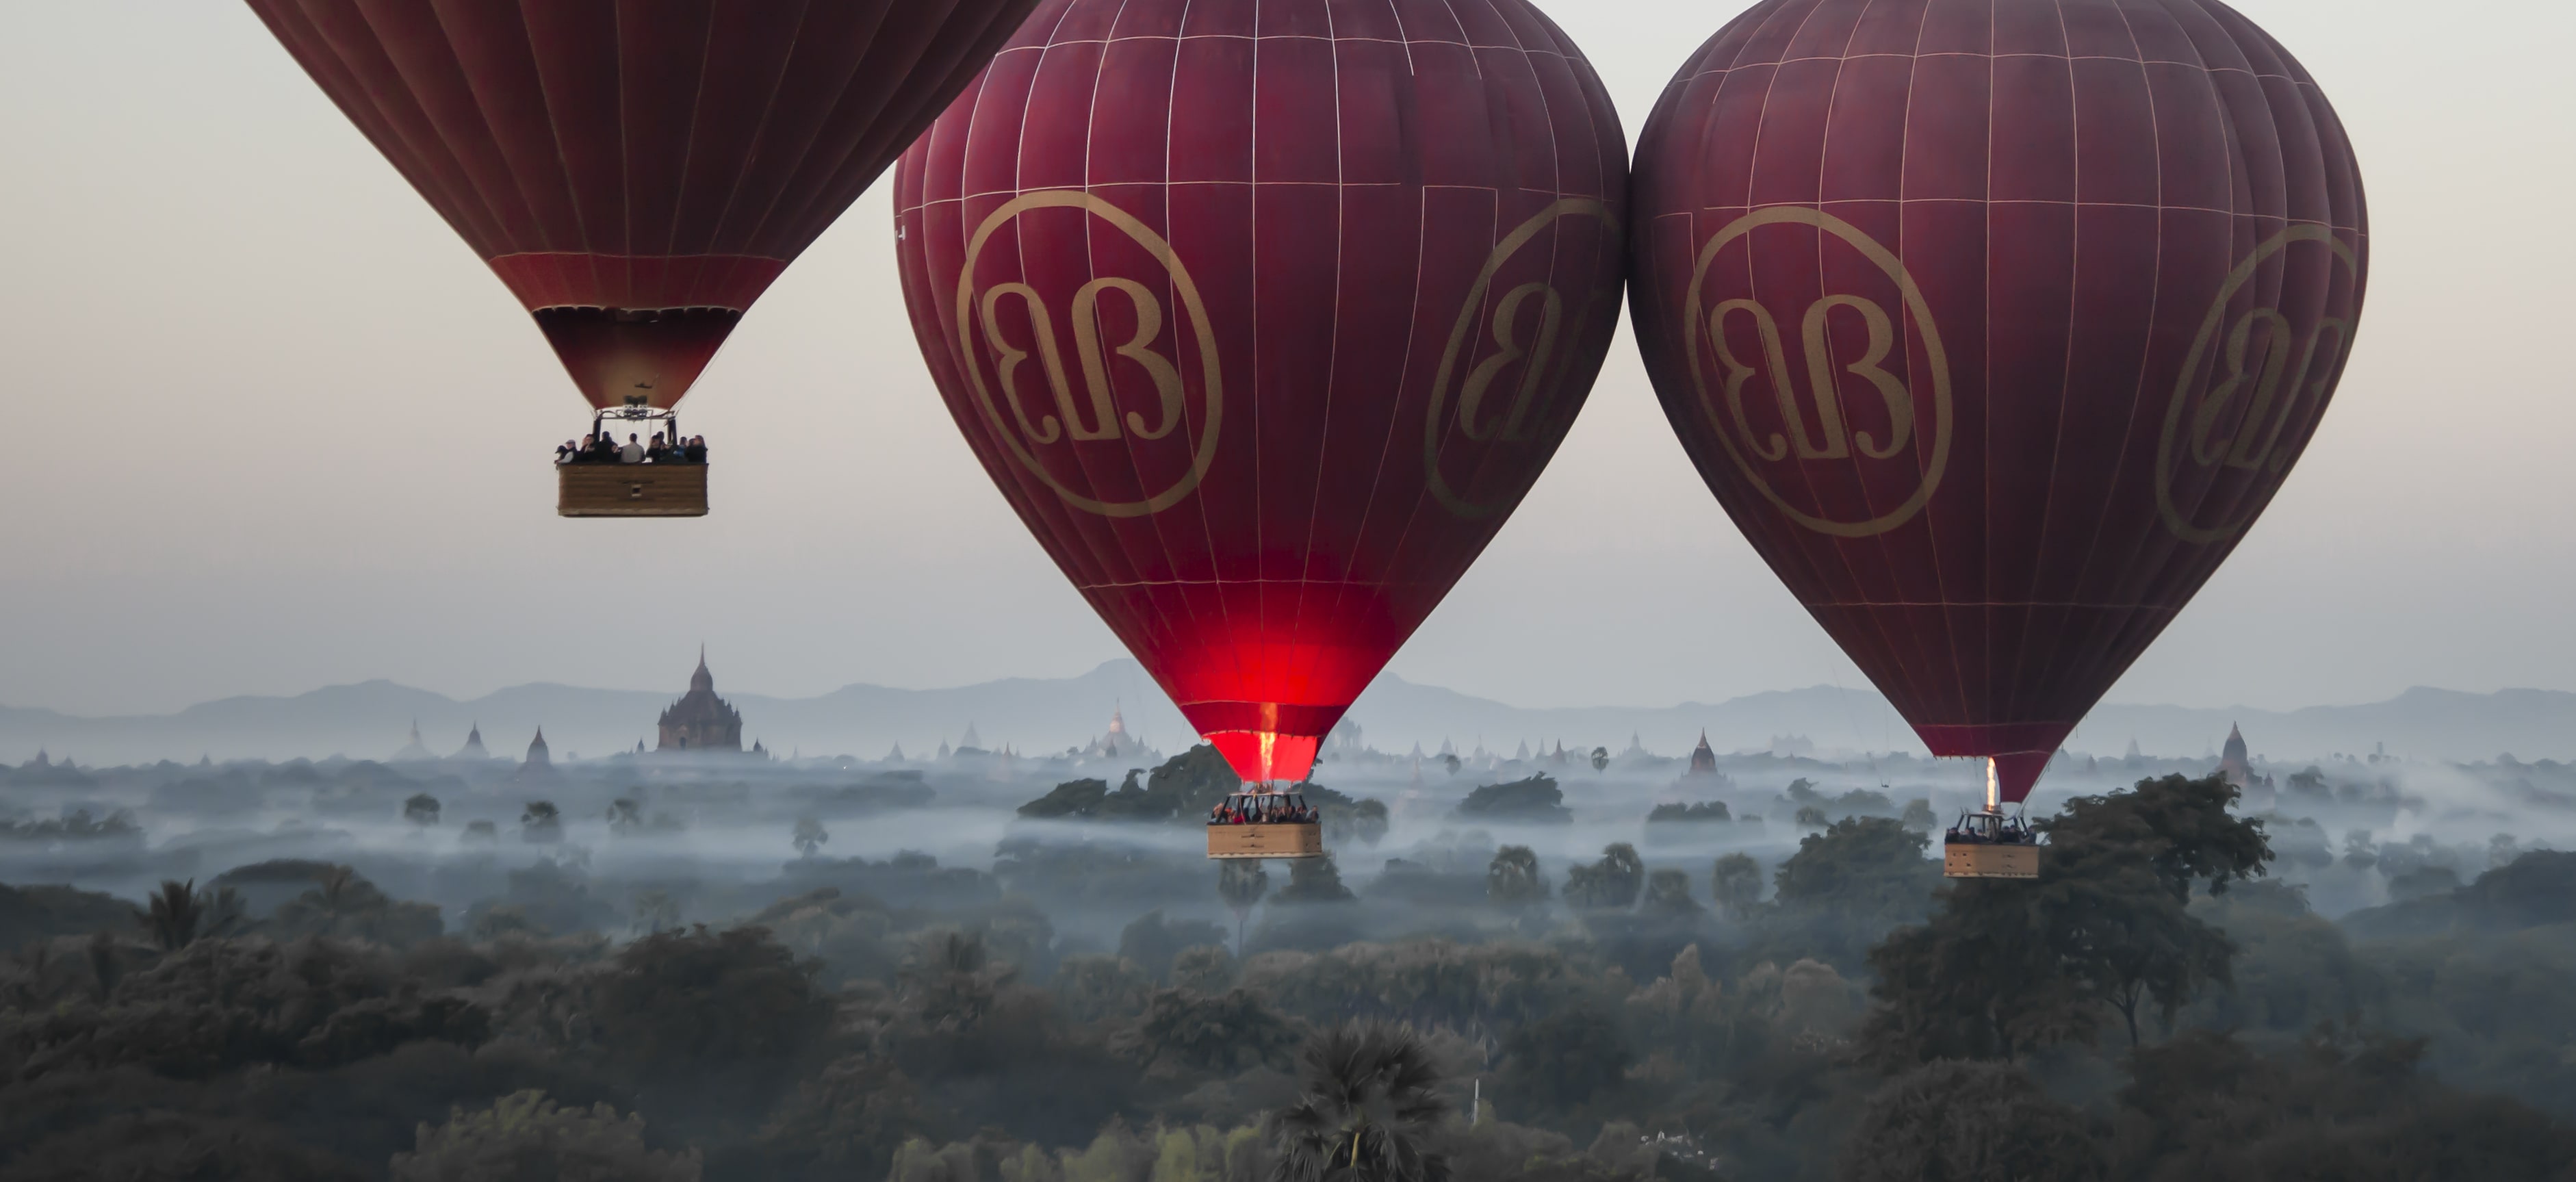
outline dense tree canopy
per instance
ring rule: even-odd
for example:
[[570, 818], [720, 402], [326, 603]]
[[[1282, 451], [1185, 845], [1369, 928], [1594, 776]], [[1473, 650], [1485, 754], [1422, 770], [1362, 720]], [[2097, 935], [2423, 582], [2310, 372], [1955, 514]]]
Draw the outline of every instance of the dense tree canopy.
[[[790, 857], [781, 839], [799, 818], [893, 844], [842, 785], [760, 792], [643, 777], [556, 785], [565, 841], [491, 846], [403, 823], [401, 800], [434, 789], [455, 819], [517, 816], [522, 783], [394, 776], [354, 765], [183, 774], [362, 805], [391, 838], [336, 861], [243, 829], [236, 861], [186, 848], [116, 897], [59, 888], [0, 888], [0, 1178], [696, 1177], [790, 1182], [1265, 1182], [1287, 1169], [1522, 1182], [1700, 1182], [1744, 1178], [2557, 1178], [2576, 1157], [2576, 1005], [2568, 856], [2516, 842], [2443, 845], [2369, 825], [2367, 872], [2330, 856], [2349, 825], [2248, 818], [2212, 781], [2163, 777], [2070, 806], [2050, 824], [2040, 880], [1943, 884], [1915, 823], [1850, 816], [1810, 832], [1645, 823], [1642, 801], [1608, 834], [1587, 798], [1580, 846], [1534, 827], [1469, 826], [1401, 808], [1386, 856], [1273, 865], [1205, 861], [1186, 825], [1010, 824], [993, 856]], [[616, 833], [619, 800], [693, 820], [724, 814], [762, 864], [748, 877], [676, 868], [665, 833]], [[2427, 892], [2330, 921], [2310, 896], [2389, 890], [2417, 874]], [[1373, 1023], [1389, 1051], [1326, 1056], [1356, 1070], [1316, 1073], [1305, 1052]], [[989, 781], [954, 785], [1002, 807], [1044, 786]], [[1719, 786], [1742, 809], [1781, 811], [1769, 791]], [[2287, 832], [2328, 860], [2263, 856]], [[1810, 806], [1830, 813], [1850, 798], [1807, 784]]]

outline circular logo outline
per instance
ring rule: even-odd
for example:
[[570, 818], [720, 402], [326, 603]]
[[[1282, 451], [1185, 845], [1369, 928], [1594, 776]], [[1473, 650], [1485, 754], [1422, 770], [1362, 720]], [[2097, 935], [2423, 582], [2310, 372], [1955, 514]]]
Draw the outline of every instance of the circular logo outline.
[[[2173, 462], [2177, 431], [2204, 359], [2225, 323], [2229, 303], [2266, 260], [2287, 250], [2294, 242], [2321, 241], [2358, 282], [2360, 268], [2353, 248], [2335, 236], [2333, 227], [2318, 222], [2289, 225], [2260, 244], [2231, 270], [2205, 316], [2182, 366], [2160, 438], [2155, 475], [2155, 494], [2160, 517], [2167, 530], [2184, 542], [2204, 545], [2230, 538], [2250, 525], [2256, 513], [2228, 525], [2204, 528], [2188, 521], [2172, 501]], [[2339, 382], [2340, 366], [2349, 358], [2355, 334], [2347, 326], [2335, 364]], [[2298, 392], [2292, 389], [2288, 396], [2295, 401]]]
[[[1729, 458], [1762, 495], [1792, 521], [1814, 531], [1841, 538], [1869, 537], [1892, 531], [1918, 515], [1942, 482], [1950, 450], [1953, 421], [1951, 378], [1938, 327], [1916, 282], [1896, 255], [1855, 226], [1825, 211], [1797, 206], [1777, 206], [1749, 212], [1723, 227], [1699, 252], [1685, 300], [1688, 365], [1702, 411]], [[1781, 224], [1804, 225], [1830, 233], [1863, 255], [1897, 284], [1908, 313], [1920, 335], [1933, 386], [1934, 424], [1932, 452], [1917, 490], [1896, 508], [1863, 522], [1841, 522], [1813, 515], [1790, 505], [1742, 455], [1711, 400], [1705, 365], [1701, 359], [1702, 287], [1719, 250], [1760, 227]], [[1794, 380], [1781, 373], [1773, 381]]]
[[[1052, 189], [1022, 193], [987, 216], [969, 240], [956, 292], [957, 347], [979, 405], [992, 429], [1019, 462], [1073, 508], [1112, 518], [1148, 516], [1173, 506], [1195, 491], [1213, 465], [1222, 421], [1222, 371], [1213, 326], [1193, 279], [1170, 243], [1150, 227], [1102, 197], [1084, 190]], [[1065, 487], [1027, 450], [997, 408], [982, 373], [973, 336], [975, 321], [975, 267], [991, 235], [1033, 209], [1077, 208], [1112, 225], [1154, 257], [1174, 283], [1197, 342], [1203, 374], [1204, 422], [1189, 472], [1171, 487], [1139, 501], [1111, 502], [1088, 497]]]
[[1437, 501], [1457, 515], [1473, 519], [1492, 516], [1505, 510], [1504, 504], [1481, 504], [1467, 500], [1449, 486], [1439, 467], [1443, 419], [1462, 348], [1482, 322], [1485, 298], [1497, 273], [1542, 231], [1569, 217], [1591, 217], [1601, 222], [1615, 241], [1620, 233], [1620, 218], [1604, 201], [1596, 198], [1561, 198], [1517, 227], [1497, 243], [1466, 296], [1437, 369], [1426, 413], [1423, 447], [1427, 487]]

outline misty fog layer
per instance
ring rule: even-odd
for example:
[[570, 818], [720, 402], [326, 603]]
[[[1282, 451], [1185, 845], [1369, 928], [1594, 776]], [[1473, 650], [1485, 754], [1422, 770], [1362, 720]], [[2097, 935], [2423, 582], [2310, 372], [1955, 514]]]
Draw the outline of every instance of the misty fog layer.
[[85, 766], [43, 758], [0, 774], [0, 1176], [465, 1179], [542, 1161], [555, 1177], [1246, 1182], [1330, 1152], [1360, 1110], [1334, 1107], [1334, 1063], [1381, 1062], [1412, 1083], [1384, 1146], [1477, 1179], [2152, 1177], [2194, 1160], [2267, 1177], [2286, 1159], [2338, 1162], [2336, 1178], [2545, 1177], [2576, 1150], [2576, 853], [2576, 768], [2548, 761], [2427, 764], [2371, 754], [2312, 764], [2060, 756], [2031, 813], [2049, 834], [2040, 881], [1943, 884], [1936, 843], [1983, 791], [1977, 763], [1772, 752], [1663, 758], [1635, 748], [1391, 755], [1337, 741], [1302, 792], [1321, 807], [1329, 859], [1215, 864], [1205, 859], [1207, 811], [1238, 785], [1211, 748], [1162, 759], [1116, 736], [1046, 759], [968, 747], [913, 761], [721, 755]]

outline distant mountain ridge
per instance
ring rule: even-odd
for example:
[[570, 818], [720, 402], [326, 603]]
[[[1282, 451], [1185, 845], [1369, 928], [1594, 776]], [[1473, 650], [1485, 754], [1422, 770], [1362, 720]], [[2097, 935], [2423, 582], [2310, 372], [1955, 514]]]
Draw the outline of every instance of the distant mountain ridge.
[[[379, 679], [286, 697], [227, 697], [166, 715], [88, 718], [37, 708], [0, 707], [0, 761], [23, 762], [41, 749], [88, 764], [338, 755], [383, 760], [405, 745], [416, 720], [431, 752], [453, 753], [476, 725], [494, 756], [515, 759], [541, 725], [557, 758], [596, 757], [653, 743], [657, 718], [679, 693], [595, 689], [543, 683], [513, 687], [465, 701]], [[1759, 750], [1794, 735], [1825, 751], [1921, 750], [1911, 732], [1881, 697], [1870, 690], [1820, 686], [1668, 707], [1521, 708], [1386, 675], [1361, 698], [1350, 715], [1369, 745], [1388, 751], [1437, 751], [1442, 741], [1509, 755], [1519, 746], [1624, 749], [1632, 734], [1658, 754], [1682, 755], [1704, 731], [1721, 751]], [[1195, 741], [1186, 722], [1134, 661], [1116, 660], [1068, 679], [1014, 678], [961, 687], [921, 690], [854, 684], [811, 699], [725, 693], [745, 717], [745, 740], [760, 739], [772, 752], [881, 758], [898, 742], [914, 758], [959, 741], [971, 724], [986, 746], [1034, 755], [1086, 744], [1105, 730], [1112, 710], [1123, 711], [1129, 732], [1169, 752]], [[2415, 687], [2385, 702], [2291, 710], [2124, 705], [2099, 706], [2068, 742], [2074, 752], [2118, 756], [2133, 739], [2149, 754], [2187, 757], [2214, 750], [2231, 725], [2241, 725], [2256, 754], [2285, 762], [2375, 750], [2422, 760], [2576, 758], [2576, 692], [2518, 689], [2481, 694]]]

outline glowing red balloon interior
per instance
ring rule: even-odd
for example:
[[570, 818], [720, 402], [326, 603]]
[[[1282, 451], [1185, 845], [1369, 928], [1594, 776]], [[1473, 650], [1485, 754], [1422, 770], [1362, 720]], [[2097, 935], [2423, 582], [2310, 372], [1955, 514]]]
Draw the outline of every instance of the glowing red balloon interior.
[[1195, 725], [1249, 782], [1306, 778], [1320, 740], [1467, 568], [1537, 478], [1579, 410], [1613, 337], [1624, 277], [1625, 139], [1599, 80], [1566, 36], [1524, 0], [1357, 4], [1303, 0], [1049, 0], [898, 165], [896, 198], [902, 274], [917, 336], [943, 397], [971, 448], [1039, 542]]

